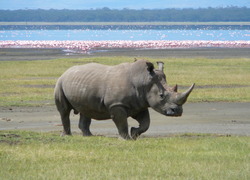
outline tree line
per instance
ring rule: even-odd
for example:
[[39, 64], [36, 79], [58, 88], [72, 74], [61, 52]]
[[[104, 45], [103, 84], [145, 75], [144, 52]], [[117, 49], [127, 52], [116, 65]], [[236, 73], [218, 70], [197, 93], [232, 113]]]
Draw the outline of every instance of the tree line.
[[66, 10], [68, 9], [60, 10], [53, 9], [47, 10], [40, 9], [32, 10], [0, 10], [0, 22], [223, 22], [235, 22], [239, 21], [244, 22], [250, 21], [250, 8], [244, 7], [227, 7], [225, 8], [204, 8], [194, 9], [190, 8], [186, 9], [143, 9], [139, 10], [127, 9], [121, 9], [121, 10], [105, 8], [100, 9], [84, 10]]

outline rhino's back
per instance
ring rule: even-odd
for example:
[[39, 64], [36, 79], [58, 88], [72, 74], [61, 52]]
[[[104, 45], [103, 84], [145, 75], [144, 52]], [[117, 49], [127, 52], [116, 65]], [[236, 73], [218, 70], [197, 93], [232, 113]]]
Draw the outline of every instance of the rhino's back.
[[64, 90], [70, 90], [70, 94], [76, 87], [77, 89], [82, 88], [82, 90], [90, 88], [90, 86], [94, 89], [99, 86], [103, 86], [104, 82], [106, 78], [105, 75], [108, 70], [111, 67], [99, 64], [91, 63], [92, 64], [88, 64], [79, 66], [74, 66], [68, 69], [61, 77], [62, 83]]
[[[103, 96], [104, 90], [105, 92], [107, 88], [111, 88], [115, 86], [119, 86], [124, 79], [128, 79], [127, 75], [127, 71], [128, 69], [125, 64], [123, 64], [115, 66], [109, 66], [95, 63], [91, 63], [89, 64], [77, 66], [74, 66], [68, 69], [61, 77], [61, 79], [64, 90], [70, 90], [69, 94], [74, 94], [73, 91], [77, 89], [82, 91], [79, 92], [87, 91], [85, 92], [94, 92], [98, 94], [101, 93]], [[77, 93], [75, 94], [79, 95], [81, 94]]]

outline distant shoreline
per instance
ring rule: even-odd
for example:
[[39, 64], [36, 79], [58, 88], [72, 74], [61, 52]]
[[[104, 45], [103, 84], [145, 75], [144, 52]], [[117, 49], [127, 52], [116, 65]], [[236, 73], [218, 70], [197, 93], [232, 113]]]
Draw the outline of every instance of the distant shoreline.
[[250, 22], [0, 22], [0, 31], [11, 30], [250, 30]]
[[63, 49], [55, 48], [0, 48], [0, 61], [21, 61], [46, 60], [66, 58], [73, 58], [75, 59], [80, 58], [103, 57], [103, 56], [118, 57], [125, 56], [133, 58], [152, 58], [156, 59], [161, 58], [200, 58], [215, 59], [250, 58], [250, 48], [188, 48], [166, 49], [140, 49], [132, 48], [104, 49], [106, 48], [101, 49], [91, 50], [87, 53], [68, 52]]
[[55, 25], [66, 25], [70, 26], [81, 25], [164, 25], [169, 26], [180, 25], [207, 25], [207, 26], [211, 25], [218, 26], [222, 25], [235, 26], [247, 25], [248, 27], [250, 24], [250, 22], [0, 22], [0, 26], [13, 25], [48, 25], [46, 26]]

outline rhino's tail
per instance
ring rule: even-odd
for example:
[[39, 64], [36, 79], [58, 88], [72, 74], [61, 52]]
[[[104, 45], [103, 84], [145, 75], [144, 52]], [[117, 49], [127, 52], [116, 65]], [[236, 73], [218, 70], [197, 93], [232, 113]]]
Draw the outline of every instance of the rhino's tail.
[[54, 93], [55, 100], [55, 104], [56, 104], [58, 110], [61, 111], [71, 111], [72, 109], [74, 110], [74, 114], [78, 114], [79, 112], [75, 109], [74, 108], [70, 103], [64, 93], [60, 79], [59, 79], [56, 85]]
[[70, 111], [74, 108], [72, 106], [67, 99], [65, 95], [62, 87], [62, 83], [60, 79], [59, 79], [56, 84], [55, 90], [54, 91], [55, 103], [57, 107], [58, 111]]

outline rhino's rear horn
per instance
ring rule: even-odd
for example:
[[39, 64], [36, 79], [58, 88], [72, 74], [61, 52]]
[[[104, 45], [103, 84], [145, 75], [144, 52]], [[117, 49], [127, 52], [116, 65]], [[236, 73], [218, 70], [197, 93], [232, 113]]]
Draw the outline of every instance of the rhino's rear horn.
[[185, 92], [184, 93], [180, 93], [177, 97], [176, 101], [178, 105], [179, 104], [181, 105], [184, 104], [186, 102], [188, 97], [192, 91], [195, 85], [195, 84], [196, 83], [192, 84], [190, 88]]
[[164, 70], [164, 63], [160, 61], [157, 62], [158, 68], [159, 70], [163, 72]]

